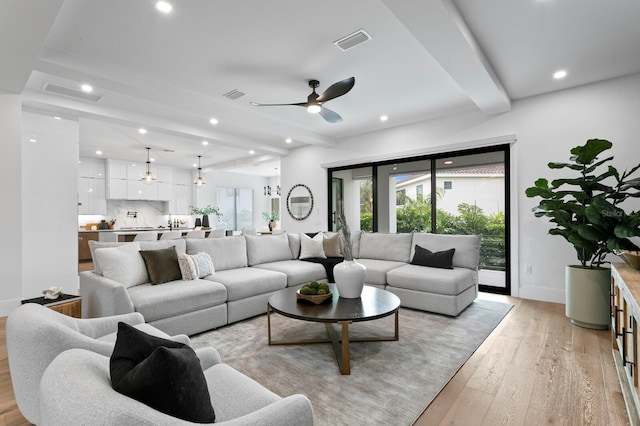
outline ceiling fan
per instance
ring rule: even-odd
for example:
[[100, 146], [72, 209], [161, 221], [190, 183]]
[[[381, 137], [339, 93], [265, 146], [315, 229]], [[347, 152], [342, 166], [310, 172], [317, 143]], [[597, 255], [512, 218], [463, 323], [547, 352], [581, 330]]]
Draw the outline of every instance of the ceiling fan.
[[339, 114], [325, 107], [324, 104], [331, 100], [344, 95], [352, 89], [355, 83], [355, 78], [351, 77], [333, 84], [326, 90], [322, 94], [318, 95], [315, 90], [319, 85], [319, 80], [309, 80], [308, 85], [314, 90], [308, 97], [306, 102], [283, 104], [264, 104], [253, 102], [249, 102], [255, 106], [297, 106], [306, 107], [309, 113], [319, 113], [327, 122], [334, 123], [341, 122], [342, 118]]

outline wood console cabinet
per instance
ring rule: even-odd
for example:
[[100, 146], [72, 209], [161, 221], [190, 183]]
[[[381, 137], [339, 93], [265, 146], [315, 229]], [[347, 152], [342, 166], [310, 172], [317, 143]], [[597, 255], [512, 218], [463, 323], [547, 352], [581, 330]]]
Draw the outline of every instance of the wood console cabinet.
[[623, 263], [613, 263], [611, 269], [611, 297], [612, 335], [613, 355], [631, 425], [640, 425], [639, 411], [640, 403], [638, 396], [640, 392], [640, 383], [638, 375], [640, 368], [638, 364], [640, 349], [638, 326], [640, 322], [640, 270], [634, 269]]

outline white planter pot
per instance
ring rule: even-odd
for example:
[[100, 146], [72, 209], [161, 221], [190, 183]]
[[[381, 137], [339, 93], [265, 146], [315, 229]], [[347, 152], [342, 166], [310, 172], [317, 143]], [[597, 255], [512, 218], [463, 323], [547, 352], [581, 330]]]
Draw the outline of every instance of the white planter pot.
[[366, 270], [365, 266], [353, 260], [349, 261], [346, 260], [334, 266], [333, 272], [336, 286], [340, 297], [345, 298], [357, 298], [361, 297], [365, 279]]
[[591, 269], [572, 266], [567, 266], [565, 270], [566, 286], [566, 316], [571, 319], [571, 323], [585, 328], [596, 329], [608, 329], [611, 320], [610, 315], [610, 296], [611, 276], [610, 269], [606, 268], [602, 269]]

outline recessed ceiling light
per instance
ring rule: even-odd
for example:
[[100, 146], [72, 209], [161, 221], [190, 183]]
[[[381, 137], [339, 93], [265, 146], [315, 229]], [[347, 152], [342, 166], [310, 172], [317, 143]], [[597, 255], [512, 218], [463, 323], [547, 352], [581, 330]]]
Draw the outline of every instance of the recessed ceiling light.
[[567, 73], [565, 70], [557, 70], [553, 75], [554, 79], [562, 79], [566, 77]]
[[445, 165], [450, 165], [454, 163], [452, 160], [447, 160], [445, 161], [444, 162]]
[[33, 138], [29, 139], [29, 142], [33, 142], [33, 143], [37, 142], [37, 139]]
[[98, 150], [95, 152], [97, 155], [102, 155], [102, 151]]
[[192, 166], [195, 168], [199, 167], [198, 166], [195, 162]]
[[252, 155], [256, 153], [255, 152], [254, 150], [250, 150], [249, 153], [250, 154]]
[[93, 91], [93, 87], [91, 85], [87, 84], [82, 84], [80, 89], [86, 93], [91, 93]]
[[57, 116], [52, 117], [56, 120], [61, 120], [61, 117]]
[[286, 138], [285, 141], [287, 143], [292, 143], [292, 139], [290, 138]]
[[136, 167], [136, 164], [134, 163], [130, 164], [133, 166], [131, 167]]
[[382, 122], [386, 122], [388, 120], [388, 116], [384, 115], [380, 116], [380, 121]]
[[218, 123], [218, 119], [214, 118], [212, 118], [209, 120], [210, 124], [215, 125], [219, 124]]
[[208, 141], [202, 141], [202, 145], [206, 146], [210, 143]]
[[146, 134], [147, 132], [148, 131], [144, 128], [139, 128], [138, 131], [140, 134]]
[[170, 13], [172, 10], [172, 5], [169, 3], [165, 1], [158, 1], [155, 5], [156, 9], [164, 13]]
[[150, 162], [154, 162], [155, 160], [155, 158], [150, 158], [149, 160]]

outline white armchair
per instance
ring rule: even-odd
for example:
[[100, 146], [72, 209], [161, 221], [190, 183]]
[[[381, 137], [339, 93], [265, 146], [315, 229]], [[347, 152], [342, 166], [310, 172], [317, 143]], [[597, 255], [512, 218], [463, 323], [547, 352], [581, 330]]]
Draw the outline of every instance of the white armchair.
[[[46, 370], [40, 385], [40, 409], [42, 413], [40, 426], [56, 426], [64, 424], [83, 425], [151, 426], [156, 425], [193, 425], [193, 423], [170, 416], [115, 391], [110, 382], [109, 358], [98, 354], [78, 349], [73, 349], [60, 354]], [[253, 380], [223, 363], [217, 363], [204, 371], [216, 420], [215, 425], [226, 426], [254, 425], [273, 426], [312, 426], [314, 422], [312, 405], [305, 395], [298, 394], [282, 398], [268, 390]]]
[[[15, 309], [9, 316], [6, 323], [6, 335], [9, 365], [12, 383], [17, 404], [24, 417], [32, 423], [39, 424], [44, 420], [40, 416], [38, 391], [41, 378], [48, 365], [61, 353], [69, 349], [77, 348], [86, 350], [109, 357], [113, 351], [117, 330], [117, 324], [122, 321], [150, 334], [190, 345], [190, 339], [185, 335], [169, 336], [156, 328], [145, 323], [143, 316], [139, 313], [133, 313], [108, 317], [89, 319], [79, 319], [66, 316], [41, 305], [28, 303]], [[216, 350], [210, 347], [195, 351], [204, 369], [220, 361], [220, 357]]]

